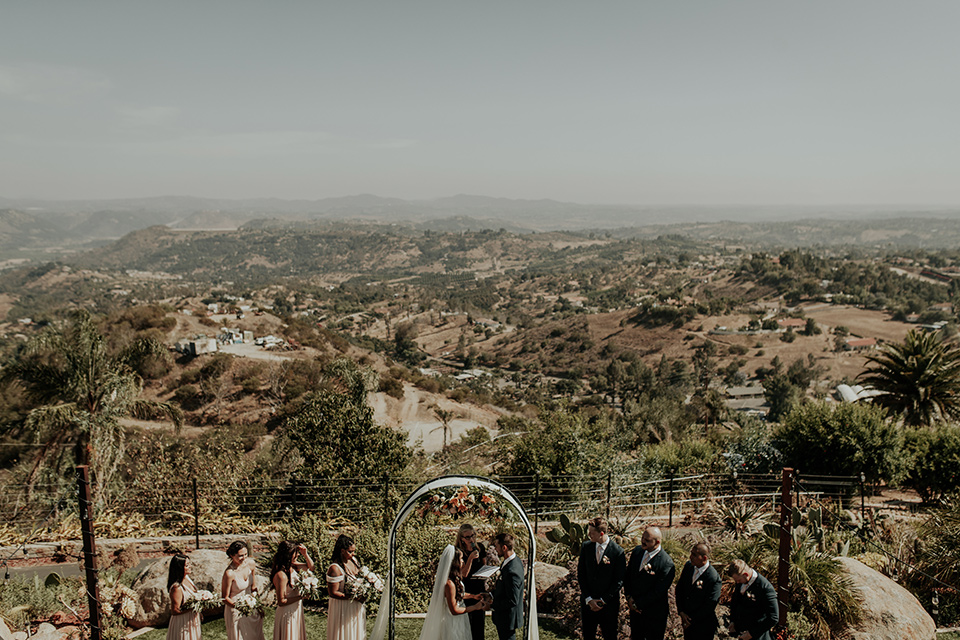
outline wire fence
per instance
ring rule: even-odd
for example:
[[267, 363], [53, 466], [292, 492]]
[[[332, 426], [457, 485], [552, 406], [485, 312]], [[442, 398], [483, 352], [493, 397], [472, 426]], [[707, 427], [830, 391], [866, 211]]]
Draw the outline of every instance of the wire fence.
[[[132, 486], [113, 502], [98, 505], [98, 515], [108, 511], [130, 518], [139, 518], [137, 528], [177, 535], [235, 533], [251, 526], [266, 525], [309, 515], [328, 520], [348, 520], [358, 523], [391, 522], [402, 502], [422, 481], [384, 476], [380, 478], [292, 479], [285, 481], [253, 480], [238, 483], [176, 479], [147, 486]], [[599, 515], [609, 518], [645, 518], [671, 527], [722, 502], [739, 501], [777, 506], [780, 495], [780, 475], [736, 474], [700, 474], [661, 478], [648, 478], [612, 473], [573, 476], [498, 476], [492, 477], [514, 493], [535, 525], [556, 521], [561, 514], [580, 520]], [[35, 485], [28, 500], [26, 486], [0, 486], [0, 510], [10, 514], [5, 522], [23, 534], [40, 526], [45, 527], [76, 514], [76, 488], [51, 485]], [[795, 494], [794, 505], [802, 506], [808, 501], [829, 499], [847, 508], [859, 508], [868, 489], [857, 476], [802, 476], [802, 490]]]

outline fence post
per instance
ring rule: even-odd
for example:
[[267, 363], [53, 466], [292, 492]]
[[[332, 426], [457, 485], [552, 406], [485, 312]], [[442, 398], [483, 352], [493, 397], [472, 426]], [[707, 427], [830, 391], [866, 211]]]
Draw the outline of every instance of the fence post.
[[93, 525], [93, 517], [89, 475], [89, 468], [86, 464], [76, 467], [76, 473], [78, 484], [78, 491], [79, 513], [81, 524], [89, 617], [89, 621], [91, 628], [91, 640], [101, 640], [102, 634], [99, 600], [98, 565]]
[[389, 513], [389, 476], [385, 473], [383, 476], [383, 514], [385, 529], [389, 532], [391, 523], [391, 519]]
[[861, 510], [861, 526], [866, 523], [865, 510], [865, 473], [861, 472], [859, 476], [860, 484]]
[[777, 590], [779, 606], [779, 627], [786, 628], [789, 603], [790, 582], [789, 577], [791, 544], [792, 540], [792, 493], [795, 469], [784, 467], [782, 471], [779, 552], [777, 584]]
[[673, 514], [674, 492], [674, 473], [672, 470], [669, 477], [668, 495], [669, 505], [669, 521], [668, 526], [672, 528], [673, 522]]
[[535, 476], [535, 485], [534, 508], [534, 531], [535, 535], [538, 534], [538, 528], [540, 505], [540, 501], [541, 485], [539, 472], [537, 472]]
[[609, 521], [610, 515], [611, 506], [612, 490], [612, 471], [608, 471], [607, 477], [606, 500], [606, 512], [605, 517], [607, 521]]
[[195, 545], [196, 549], [200, 549], [199, 526], [199, 517], [198, 494], [198, 484], [195, 476], [192, 480], [193, 500], [194, 506], [195, 528], [194, 526], [195, 534]]

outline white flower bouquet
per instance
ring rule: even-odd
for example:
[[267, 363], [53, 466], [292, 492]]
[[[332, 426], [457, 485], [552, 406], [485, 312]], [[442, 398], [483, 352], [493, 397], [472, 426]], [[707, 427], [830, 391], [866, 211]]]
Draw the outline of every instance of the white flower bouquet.
[[344, 588], [344, 592], [347, 598], [360, 602], [365, 602], [370, 594], [371, 588], [371, 584], [359, 576], [355, 576], [347, 574], [345, 579]]
[[295, 585], [300, 595], [304, 599], [311, 599], [313, 600], [321, 598], [320, 587], [320, 581], [312, 571], [306, 570], [299, 574], [299, 579]]
[[362, 566], [359, 571], [359, 576], [368, 582], [372, 588], [374, 590], [378, 593], [382, 593], [384, 586], [382, 579], [375, 573], [366, 566]]
[[258, 593], [245, 594], [241, 595], [234, 600], [234, 607], [236, 611], [240, 616], [245, 617], [258, 615], [262, 616], [265, 606]]
[[215, 595], [211, 592], [207, 590], [201, 590], [185, 599], [181, 608], [187, 610], [189, 610], [200, 613], [223, 606], [223, 602], [221, 598]]

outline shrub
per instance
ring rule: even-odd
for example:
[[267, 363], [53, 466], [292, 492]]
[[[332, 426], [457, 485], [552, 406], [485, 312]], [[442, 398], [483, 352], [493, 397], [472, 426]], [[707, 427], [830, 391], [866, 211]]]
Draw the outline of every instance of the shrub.
[[904, 451], [904, 436], [892, 423], [886, 420], [883, 410], [871, 405], [846, 403], [833, 406], [822, 401], [798, 406], [789, 413], [776, 433], [786, 464], [796, 466], [808, 474], [836, 474], [857, 475], [863, 471], [870, 482], [884, 481], [891, 483], [900, 480], [905, 469]]
[[918, 429], [906, 432], [906, 448], [913, 462], [906, 474], [905, 484], [916, 490], [926, 503], [935, 502], [945, 495], [956, 491], [960, 486], [960, 430], [952, 426], [933, 429]]
[[57, 574], [50, 574], [46, 581], [41, 581], [37, 574], [30, 579], [19, 576], [15, 576], [5, 581], [0, 592], [0, 608], [6, 620], [13, 625], [13, 630], [26, 625], [32, 620], [43, 618], [63, 609], [63, 605], [58, 601], [59, 597], [75, 608], [80, 604], [85, 602], [85, 597], [81, 598], [81, 579], [77, 577], [64, 578]]

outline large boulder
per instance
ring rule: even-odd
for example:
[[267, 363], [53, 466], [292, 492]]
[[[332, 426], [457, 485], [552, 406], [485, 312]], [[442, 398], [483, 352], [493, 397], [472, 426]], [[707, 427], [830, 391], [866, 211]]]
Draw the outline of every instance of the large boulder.
[[536, 562], [534, 566], [535, 577], [537, 597], [541, 597], [546, 591], [569, 573], [569, 569], [556, 565], [549, 564], [541, 562]]
[[849, 630], [849, 637], [853, 640], [933, 640], [936, 636], [936, 627], [932, 618], [924, 609], [914, 595], [889, 578], [853, 558], [841, 557], [838, 559], [862, 598], [862, 621], [858, 628]]
[[[135, 617], [130, 620], [130, 625], [137, 629], [147, 626], [163, 626], [167, 624], [171, 615], [170, 599], [167, 590], [167, 582], [171, 557], [167, 557], [159, 560], [145, 568], [137, 577], [131, 587], [138, 594], [140, 606]], [[190, 576], [199, 589], [206, 589], [219, 596], [223, 574], [229, 564], [229, 559], [222, 550], [199, 549], [189, 553]], [[257, 580], [258, 589], [264, 592], [268, 585], [268, 578], [258, 575]]]

